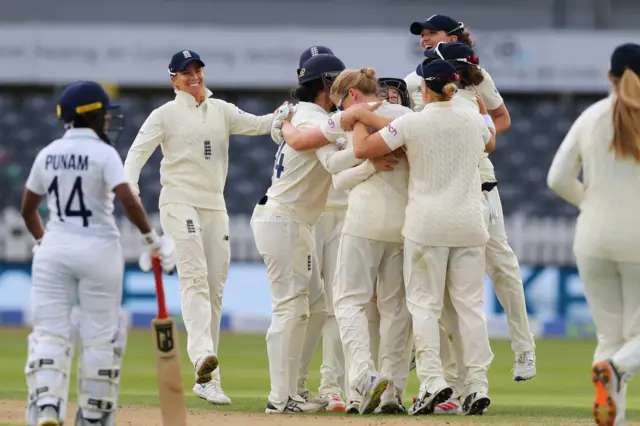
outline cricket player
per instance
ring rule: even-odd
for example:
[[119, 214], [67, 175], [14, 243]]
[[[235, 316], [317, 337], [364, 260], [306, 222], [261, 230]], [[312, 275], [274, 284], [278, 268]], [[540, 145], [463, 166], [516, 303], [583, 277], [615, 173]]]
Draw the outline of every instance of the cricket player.
[[[28, 338], [28, 355], [25, 371], [29, 395], [25, 421], [28, 426], [61, 426], [66, 419], [71, 364], [77, 344], [80, 349], [78, 365], [78, 408], [75, 426], [95, 425], [114, 426], [118, 400], [120, 370], [126, 342], [127, 317], [121, 306], [124, 263], [118, 230], [113, 214], [114, 194], [122, 203], [126, 214], [141, 232], [146, 251], [161, 254], [162, 243], [150, 225], [145, 211], [127, 183], [121, 159], [107, 136], [111, 111], [115, 108], [105, 90], [96, 82], [80, 81], [70, 85], [62, 92], [57, 108], [58, 117], [65, 123], [65, 135], [43, 148], [37, 155], [26, 183], [21, 210], [26, 226], [36, 241], [32, 269], [33, 282], [32, 289], [33, 331]], [[45, 196], [50, 214], [45, 231], [38, 210], [39, 203]], [[166, 270], [174, 268], [163, 259]]]
[[387, 77], [378, 78], [378, 84], [379, 86], [377, 95], [379, 100], [386, 100], [391, 103], [403, 105], [408, 108], [410, 107], [410, 99], [406, 83], [403, 79]]
[[462, 340], [464, 366], [469, 370], [465, 382], [465, 400], [462, 408], [464, 414], [482, 414], [489, 404], [487, 371], [493, 358], [489, 343], [483, 302], [484, 246], [489, 238], [485, 222], [486, 210], [480, 190], [479, 163], [485, 150], [492, 150], [495, 146], [495, 138], [476, 109], [467, 104], [452, 102], [459, 76], [447, 61], [438, 60], [418, 66], [417, 72], [423, 78], [422, 89], [425, 106], [422, 112], [404, 115], [370, 137], [363, 123], [355, 129], [355, 154], [359, 159], [384, 155], [405, 145], [409, 164], [409, 197], [403, 229], [404, 243], [404, 271], [407, 303], [412, 316], [417, 354], [417, 370], [421, 385], [418, 398], [409, 411], [410, 415], [432, 413], [436, 405], [447, 400], [453, 391], [446, 382], [440, 359], [439, 323], [446, 289], [458, 314], [460, 333], [466, 337]]
[[228, 167], [229, 135], [262, 135], [270, 132], [273, 115], [255, 116], [238, 109], [235, 105], [210, 97], [213, 93], [205, 87], [205, 65], [196, 51], [184, 50], [173, 55], [169, 65], [169, 73], [176, 95], [175, 99], [154, 110], [143, 124], [128, 153], [125, 163], [126, 176], [135, 193], [139, 194], [138, 181], [141, 170], [159, 144], [162, 148], [163, 157], [160, 168], [162, 188], [159, 201], [163, 231], [173, 239], [178, 259], [182, 315], [188, 336], [187, 350], [195, 371], [194, 394], [214, 404], [230, 404], [231, 400], [225, 395], [221, 387], [217, 356], [222, 308], [222, 296], [230, 261], [229, 232], [229, 221], [223, 193]]
[[[326, 204], [331, 178], [330, 172], [352, 167], [358, 163], [351, 153], [340, 152], [334, 144], [315, 150], [282, 143], [276, 154], [271, 186], [255, 208], [251, 222], [257, 248], [265, 263], [271, 286], [272, 306], [272, 320], [266, 337], [270, 367], [271, 389], [265, 413], [293, 413], [318, 411], [324, 404], [307, 401], [299, 395], [299, 378], [306, 377], [315, 348], [327, 316], [326, 298], [319, 272], [311, 228], [316, 223]], [[341, 59], [329, 54], [318, 54], [308, 59], [298, 73], [298, 87], [293, 95], [299, 102], [290, 124], [300, 128], [314, 126], [325, 120], [334, 106], [329, 96], [330, 84], [345, 67]]]
[[[323, 282], [327, 306], [327, 318], [322, 331], [322, 364], [320, 368], [321, 379], [319, 389], [320, 397], [327, 402], [326, 411], [344, 411], [346, 405], [343, 398], [343, 392], [346, 386], [345, 377], [345, 361], [337, 323], [333, 308], [333, 279], [340, 232], [343, 226], [347, 203], [347, 196], [345, 192], [336, 189], [332, 184], [329, 189], [325, 210], [321, 214], [313, 228], [313, 233], [315, 248], [319, 270]], [[313, 56], [320, 54], [333, 54], [332, 50], [324, 46], [312, 46], [304, 51], [300, 57], [298, 71], [302, 69], [305, 62]], [[306, 388], [306, 376], [300, 378], [299, 386], [300, 394], [307, 402], [313, 398]]]
[[[596, 327], [597, 340], [591, 377], [596, 389], [593, 412], [595, 423], [601, 426], [620, 426], [625, 424], [625, 416], [627, 384], [640, 370], [640, 273], [640, 228], [637, 221], [640, 216], [640, 199], [637, 194], [640, 183], [640, 44], [628, 43], [617, 47], [611, 56], [609, 76], [613, 90], [609, 96], [588, 108], [578, 117], [560, 146], [551, 165], [547, 179], [548, 186], [561, 197], [580, 209], [576, 227], [573, 247], [586, 298]], [[578, 176], [582, 170], [582, 181]]]
[[[488, 192], [488, 202], [493, 213], [489, 226], [490, 239], [485, 251], [486, 263], [486, 271], [492, 280], [497, 297], [505, 311], [509, 328], [515, 359], [513, 370], [513, 380], [520, 381], [531, 379], [536, 375], [535, 344], [528, 320], [524, 295], [524, 291], [518, 259], [509, 245], [507, 239], [500, 197], [497, 187]], [[472, 47], [474, 43], [463, 23], [444, 15], [434, 15], [423, 22], [413, 22], [410, 27], [411, 33], [420, 37], [420, 46], [426, 50], [435, 49], [439, 42], [460, 42]], [[470, 88], [485, 104], [495, 126], [497, 135], [505, 132], [510, 126], [510, 116], [502, 98], [495, 86], [491, 77], [484, 69], [480, 68], [485, 77], [481, 83]], [[420, 85], [421, 79], [414, 71], [405, 78], [411, 98], [413, 111], [419, 111], [425, 106], [421, 98]], [[486, 153], [479, 169], [483, 183], [497, 182], [493, 165]], [[443, 354], [443, 358], [451, 358], [448, 363], [452, 369], [456, 362], [452, 351], [448, 351], [451, 355]]]
[[[367, 414], [376, 411], [392, 413], [405, 411], [401, 401], [408, 373], [408, 360], [404, 349], [409, 336], [410, 318], [406, 306], [402, 276], [402, 253], [400, 229], [404, 212], [408, 179], [408, 167], [405, 159], [397, 172], [374, 175], [377, 170], [392, 170], [400, 162], [394, 156], [368, 161], [333, 175], [336, 185], [350, 190], [345, 226], [342, 232], [334, 288], [334, 302], [342, 340], [350, 367], [349, 380], [350, 384], [348, 414], [357, 402], [358, 412]], [[317, 144], [333, 142], [346, 136], [348, 152], [353, 151], [352, 133], [344, 130], [340, 123], [350, 121], [349, 117], [365, 116], [364, 120], [374, 128], [379, 129], [404, 113], [411, 112], [409, 108], [385, 102], [373, 113], [357, 106], [369, 102], [375, 105], [379, 86], [374, 69], [367, 68], [360, 70], [344, 70], [332, 85], [331, 96], [339, 110], [348, 109], [325, 120], [321, 125], [302, 132], [283, 128], [287, 142]], [[371, 329], [371, 300], [380, 318], [380, 364], [376, 351], [371, 350], [371, 341], [378, 338], [378, 327]], [[364, 387], [362, 383], [368, 374], [379, 379], [380, 387], [371, 394], [358, 395], [355, 389]], [[370, 224], [365, 218], [380, 210], [380, 218], [396, 216], [397, 220], [387, 223], [373, 219]], [[385, 377], [390, 377], [392, 382], [385, 387]], [[378, 373], [378, 364], [383, 374]], [[345, 248], [345, 241], [351, 244]]]

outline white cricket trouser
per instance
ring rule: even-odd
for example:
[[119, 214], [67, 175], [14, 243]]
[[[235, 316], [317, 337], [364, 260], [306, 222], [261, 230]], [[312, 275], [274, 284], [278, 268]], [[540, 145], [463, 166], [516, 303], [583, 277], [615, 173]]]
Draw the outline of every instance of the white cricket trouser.
[[333, 307], [333, 285], [340, 238], [346, 214], [346, 206], [344, 209], [326, 210], [320, 216], [313, 229], [316, 253], [319, 267], [324, 284], [324, 291], [326, 296], [328, 316], [322, 332], [322, 364], [320, 368], [321, 379], [319, 390], [320, 394], [336, 393], [342, 395], [346, 389], [345, 368], [345, 360], [338, 326]]
[[597, 345], [594, 355], [594, 363], [606, 360], [612, 360], [622, 375], [622, 380], [625, 384], [622, 394], [624, 403], [622, 407], [618, 406], [617, 426], [619, 419], [624, 419], [626, 400], [626, 383], [640, 372], [640, 262], [616, 262], [605, 259], [583, 256], [576, 254], [576, 261], [580, 277], [583, 283], [585, 296], [593, 318], [597, 335]]
[[404, 269], [407, 304], [413, 320], [413, 327], [417, 357], [417, 372], [422, 388], [431, 394], [447, 386], [440, 357], [440, 331], [439, 322], [444, 303], [445, 289], [448, 289], [452, 304], [457, 314], [459, 328], [461, 335], [462, 357], [467, 374], [465, 380], [465, 394], [488, 391], [487, 372], [494, 356], [490, 348], [483, 302], [484, 272], [484, 258], [483, 247], [450, 248], [446, 247], [426, 247], [406, 239], [404, 243], [405, 256]]
[[[297, 395], [300, 373], [310, 361], [320, 336], [326, 317], [326, 300], [317, 265], [311, 229], [279, 213], [273, 212], [261, 206], [257, 206], [252, 217], [251, 224], [257, 248], [265, 264], [271, 287], [272, 307], [272, 318], [266, 337], [270, 369], [271, 389], [269, 400], [277, 409], [284, 409], [290, 397]], [[315, 324], [313, 330], [308, 326]], [[307, 336], [308, 330], [312, 336]]]
[[392, 379], [397, 387], [404, 389], [407, 380], [409, 360], [406, 355], [405, 346], [410, 333], [410, 316], [407, 309], [402, 273], [403, 255], [402, 244], [379, 241], [343, 234], [341, 238], [334, 287], [334, 306], [349, 370], [349, 387], [359, 387], [369, 371], [377, 371], [371, 348], [370, 326], [370, 303], [375, 294], [378, 311], [380, 315], [380, 327], [379, 370], [382, 375]]
[[[94, 342], [81, 351], [80, 362], [87, 366], [105, 367], [113, 364], [113, 348], [108, 344], [118, 332], [124, 269], [124, 260], [119, 239], [91, 237], [57, 233], [46, 233], [40, 246], [35, 253], [32, 266], [31, 312], [34, 333], [41, 337], [55, 337], [68, 342], [73, 334], [70, 318], [72, 306], [79, 302], [79, 334], [83, 342]], [[40, 339], [33, 349], [34, 356], [41, 358], [64, 358], [65, 347], [54, 345], [44, 339]], [[36, 373], [38, 387], [48, 386], [52, 389], [62, 385], [63, 374], [53, 370], [44, 370]], [[84, 386], [87, 391], [98, 393], [105, 384], [92, 380]], [[43, 397], [37, 404], [43, 405], [56, 403]]]
[[177, 203], [168, 203], [160, 207], [162, 230], [173, 239], [178, 260], [177, 268], [180, 286], [182, 316], [187, 333], [187, 349], [189, 357], [194, 366], [198, 358], [218, 353], [223, 291], [230, 263], [229, 221], [226, 211], [203, 209]]

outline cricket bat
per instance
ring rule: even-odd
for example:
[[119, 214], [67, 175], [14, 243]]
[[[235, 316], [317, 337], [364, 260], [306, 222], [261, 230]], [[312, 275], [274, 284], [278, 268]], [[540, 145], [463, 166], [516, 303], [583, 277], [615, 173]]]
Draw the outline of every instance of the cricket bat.
[[152, 325], [155, 343], [155, 353], [162, 422], [162, 426], [186, 426], [186, 407], [181, 375], [178, 338], [175, 320], [169, 316], [166, 307], [164, 294], [161, 263], [159, 256], [153, 256], [152, 263], [155, 280], [158, 308], [157, 317], [152, 321]]

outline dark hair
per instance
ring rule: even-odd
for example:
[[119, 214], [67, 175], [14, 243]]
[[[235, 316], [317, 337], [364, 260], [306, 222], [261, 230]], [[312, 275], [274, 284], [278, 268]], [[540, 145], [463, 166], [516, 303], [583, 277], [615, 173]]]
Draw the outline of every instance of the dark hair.
[[297, 88], [292, 92], [292, 96], [295, 100], [303, 102], [307, 102], [314, 103], [318, 95], [321, 91], [325, 90], [325, 85], [322, 79], [318, 79], [307, 82], [299, 84]]
[[73, 121], [73, 128], [90, 128], [98, 133], [102, 133], [103, 131], [105, 119], [105, 110], [102, 109], [82, 114], [76, 115]]
[[465, 88], [471, 85], [476, 86], [480, 85], [484, 80], [484, 75], [479, 67], [476, 65], [458, 62], [456, 64], [456, 69], [460, 76], [460, 83], [463, 88]]

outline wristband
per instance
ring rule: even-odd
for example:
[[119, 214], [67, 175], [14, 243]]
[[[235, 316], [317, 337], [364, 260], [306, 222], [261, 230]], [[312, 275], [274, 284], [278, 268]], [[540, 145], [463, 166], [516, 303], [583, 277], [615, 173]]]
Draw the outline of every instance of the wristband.
[[488, 114], [484, 114], [482, 115], [486, 124], [488, 128], [493, 129], [494, 131], [496, 130], [495, 125], [490, 115]]

